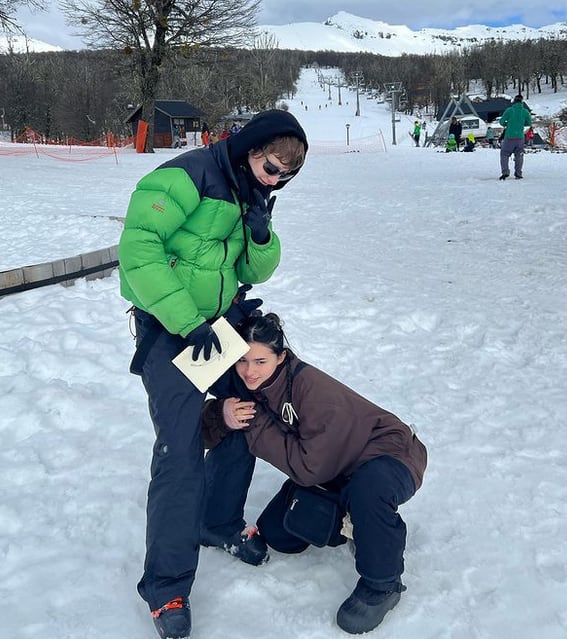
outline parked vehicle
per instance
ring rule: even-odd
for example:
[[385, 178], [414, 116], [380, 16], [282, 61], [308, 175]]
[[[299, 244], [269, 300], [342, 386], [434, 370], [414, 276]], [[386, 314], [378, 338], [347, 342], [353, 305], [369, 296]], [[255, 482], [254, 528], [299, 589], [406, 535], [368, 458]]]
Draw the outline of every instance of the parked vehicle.
[[[469, 133], [473, 133], [476, 139], [485, 137], [488, 124], [481, 118], [473, 115], [456, 115], [457, 120], [459, 120], [462, 126], [462, 139], [465, 139]], [[448, 135], [450, 120], [445, 120], [439, 130], [440, 137], [446, 139]]]

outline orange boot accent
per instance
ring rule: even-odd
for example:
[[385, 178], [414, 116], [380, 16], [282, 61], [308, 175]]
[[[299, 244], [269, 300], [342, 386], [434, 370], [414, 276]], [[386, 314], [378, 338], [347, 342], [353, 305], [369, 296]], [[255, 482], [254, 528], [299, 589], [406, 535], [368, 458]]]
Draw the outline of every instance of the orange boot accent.
[[182, 597], [178, 597], [168, 602], [158, 609], [151, 611], [152, 618], [157, 618], [164, 612], [167, 610], [176, 609], [180, 609], [184, 606]]

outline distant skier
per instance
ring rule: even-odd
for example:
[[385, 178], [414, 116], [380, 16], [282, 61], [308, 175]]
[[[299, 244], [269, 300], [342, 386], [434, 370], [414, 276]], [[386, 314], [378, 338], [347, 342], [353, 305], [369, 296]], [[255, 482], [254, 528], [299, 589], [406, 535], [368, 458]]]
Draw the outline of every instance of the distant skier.
[[413, 134], [413, 138], [417, 147], [419, 147], [419, 143], [421, 134], [421, 126], [419, 122], [415, 120], [414, 125]]

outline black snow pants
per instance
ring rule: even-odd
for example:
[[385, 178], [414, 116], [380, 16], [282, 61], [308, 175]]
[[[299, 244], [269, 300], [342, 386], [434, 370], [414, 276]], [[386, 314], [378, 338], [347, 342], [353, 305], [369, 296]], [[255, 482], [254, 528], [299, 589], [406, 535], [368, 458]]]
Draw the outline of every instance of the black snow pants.
[[[404, 464], [388, 456], [382, 456], [368, 461], [355, 471], [340, 491], [339, 501], [344, 511], [349, 512], [352, 523], [356, 570], [367, 582], [378, 589], [387, 590], [399, 581], [404, 570], [404, 553], [406, 542], [406, 526], [398, 512], [398, 506], [409, 500], [415, 492], [415, 485], [410, 472]], [[306, 542], [288, 533], [284, 528], [283, 521], [295, 484], [288, 479], [259, 516], [258, 526], [268, 545], [279, 552], [288, 553], [302, 552], [309, 546]], [[339, 545], [340, 524], [328, 544], [334, 546]], [[341, 543], [346, 543], [344, 536]]]
[[151, 463], [151, 476], [147, 499], [146, 554], [143, 574], [137, 589], [152, 611], [178, 596], [188, 597], [194, 580], [198, 562], [200, 543], [200, 530], [202, 525], [231, 534], [244, 528], [243, 510], [256, 459], [248, 452], [244, 435], [239, 432], [232, 433], [204, 459], [204, 448], [200, 425], [201, 412], [205, 396], [170, 361], [187, 346], [180, 336], [171, 334], [157, 324], [154, 316], [135, 308], [136, 336], [138, 349], [149, 332], [153, 336], [141, 362], [141, 377], [148, 396], [149, 410], [156, 436]]

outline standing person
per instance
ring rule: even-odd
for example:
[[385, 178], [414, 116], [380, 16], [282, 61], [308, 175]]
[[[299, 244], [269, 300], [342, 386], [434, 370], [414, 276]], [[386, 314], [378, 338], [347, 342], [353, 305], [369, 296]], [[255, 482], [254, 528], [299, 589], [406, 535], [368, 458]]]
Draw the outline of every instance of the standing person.
[[455, 116], [452, 116], [449, 128], [449, 134], [453, 134], [456, 142], [457, 150], [460, 150], [461, 139], [462, 135], [462, 125]]
[[523, 179], [524, 146], [525, 142], [524, 129], [527, 126], [531, 126], [532, 122], [531, 115], [528, 109], [523, 105], [523, 96], [519, 94], [514, 97], [512, 106], [508, 107], [504, 112], [499, 121], [501, 125], [505, 127], [504, 137], [501, 144], [500, 155], [501, 175], [499, 179], [504, 180], [510, 176], [509, 161], [512, 154], [514, 155], [514, 174], [516, 179]]
[[181, 141], [180, 132], [177, 126], [173, 124], [172, 133], [172, 148], [180, 148], [181, 146]]
[[210, 143], [210, 130], [208, 124], [205, 122], [203, 122], [201, 134], [201, 139], [203, 146], [207, 147]]
[[419, 143], [421, 134], [421, 126], [419, 122], [415, 121], [414, 123], [413, 136], [416, 146], [419, 147]]
[[525, 140], [526, 146], [531, 147], [533, 146], [533, 141], [535, 134], [534, 130], [532, 126], [530, 126], [526, 132], [525, 135]]
[[490, 126], [487, 127], [486, 135], [486, 139], [489, 147], [491, 148], [495, 148], [494, 144], [494, 140], [495, 136], [494, 129]]
[[[271, 191], [282, 188], [298, 173], [303, 164], [308, 145], [304, 130], [290, 113], [274, 109], [257, 115], [237, 134], [208, 147], [183, 153], [142, 178], [132, 193], [119, 245], [121, 295], [133, 304], [137, 348], [130, 371], [141, 376], [149, 401], [149, 410], [156, 434], [147, 504], [146, 556], [138, 591], [149, 607], [160, 636], [175, 639], [189, 636], [191, 625], [189, 597], [197, 566], [200, 543], [225, 548], [247, 563], [260, 564], [266, 557], [266, 543], [239, 519], [204, 503], [205, 478], [200, 417], [204, 397], [170, 361], [189, 345], [194, 347], [193, 360], [202, 352], [206, 361], [221, 346], [209, 323], [223, 314], [233, 323], [257, 308], [261, 301], [241, 299], [250, 285], [269, 279], [280, 261], [280, 241], [270, 222], [275, 198]], [[237, 473], [249, 471], [231, 459], [219, 459], [219, 464]], [[213, 538], [201, 538], [211, 519], [218, 534]], [[210, 467], [213, 484], [216, 468]], [[237, 476], [234, 482], [250, 480]], [[238, 290], [239, 281], [247, 286]]]
[[[212, 390], [219, 399], [208, 400], [203, 411], [203, 430], [207, 446], [213, 452], [236, 434], [244, 432], [251, 455], [264, 459], [289, 477], [258, 518], [258, 527], [269, 546], [282, 553], [301, 553], [311, 544], [335, 546], [346, 543], [351, 526], [356, 569], [360, 576], [352, 593], [337, 610], [337, 625], [347, 632], [355, 634], [367, 632], [379, 625], [387, 612], [396, 606], [405, 587], [402, 582], [407, 527], [398, 512], [398, 506], [409, 500], [421, 485], [427, 461], [426, 449], [411, 428], [394, 415], [366, 399], [324, 372], [299, 360], [288, 347], [279, 318], [273, 314], [246, 318], [237, 329], [250, 348], [231, 370], [231, 376], [224, 378], [225, 388]], [[234, 496], [242, 509], [246, 495]]]

